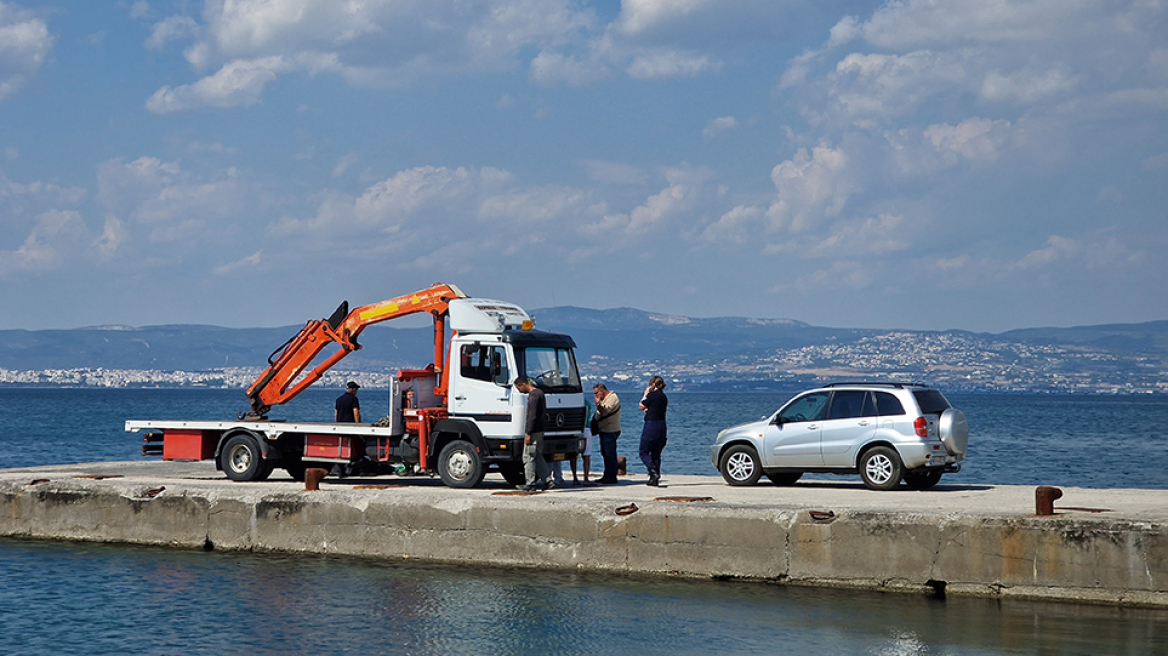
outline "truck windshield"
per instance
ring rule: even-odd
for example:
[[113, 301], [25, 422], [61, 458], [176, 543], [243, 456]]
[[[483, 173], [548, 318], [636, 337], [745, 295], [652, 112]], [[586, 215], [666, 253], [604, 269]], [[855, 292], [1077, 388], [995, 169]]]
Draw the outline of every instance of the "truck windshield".
[[523, 350], [521, 367], [527, 377], [533, 379], [538, 387], [551, 391], [565, 393], [581, 392], [582, 388], [572, 350], [567, 348], [539, 347], [528, 347]]

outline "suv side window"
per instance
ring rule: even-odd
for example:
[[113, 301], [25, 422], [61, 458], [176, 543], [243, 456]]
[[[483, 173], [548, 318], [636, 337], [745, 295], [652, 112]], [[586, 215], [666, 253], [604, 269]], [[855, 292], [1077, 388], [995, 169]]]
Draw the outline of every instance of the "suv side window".
[[853, 390], [837, 391], [833, 393], [828, 419], [845, 419], [866, 416], [874, 416], [874, 409], [868, 399], [868, 392]]
[[896, 396], [890, 393], [877, 391], [875, 394], [878, 411], [880, 416], [898, 416], [906, 414], [900, 400]]
[[823, 418], [827, 406], [828, 392], [814, 392], [798, 398], [781, 411], [779, 418], [782, 423], [816, 421]]

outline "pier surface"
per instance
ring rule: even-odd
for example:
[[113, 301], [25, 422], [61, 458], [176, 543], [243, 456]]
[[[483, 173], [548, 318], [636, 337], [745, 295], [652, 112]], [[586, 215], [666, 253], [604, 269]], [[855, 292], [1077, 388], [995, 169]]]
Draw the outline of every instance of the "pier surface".
[[849, 587], [910, 592], [1046, 599], [1168, 608], [1168, 490], [1064, 488], [1053, 516], [1035, 516], [1035, 487], [966, 485], [955, 475], [931, 490], [876, 492], [865, 489], [856, 477], [802, 481], [791, 487], [776, 487], [765, 481], [754, 487], [731, 487], [715, 476], [666, 476], [660, 488], [646, 487], [643, 477], [629, 477], [612, 487], [564, 487], [538, 494], [517, 494], [495, 473], [479, 489], [448, 489], [436, 478], [383, 476], [325, 480], [311, 493], [278, 470], [265, 482], [233, 483], [209, 463], [135, 461], [0, 470], [0, 536], [127, 543], [205, 549], [339, 554], [498, 565], [767, 580], [788, 584]]

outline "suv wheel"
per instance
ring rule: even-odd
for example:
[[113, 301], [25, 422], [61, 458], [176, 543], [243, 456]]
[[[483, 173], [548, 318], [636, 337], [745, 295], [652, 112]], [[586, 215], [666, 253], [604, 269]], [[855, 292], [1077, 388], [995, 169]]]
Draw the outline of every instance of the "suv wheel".
[[731, 486], [746, 486], [756, 484], [762, 475], [762, 468], [756, 451], [750, 446], [739, 444], [729, 448], [722, 455], [719, 468], [725, 481]]
[[875, 490], [891, 490], [899, 484], [903, 475], [903, 465], [900, 457], [894, 449], [884, 446], [878, 446], [868, 450], [862, 455], [859, 465], [860, 474], [865, 485], [869, 488]]

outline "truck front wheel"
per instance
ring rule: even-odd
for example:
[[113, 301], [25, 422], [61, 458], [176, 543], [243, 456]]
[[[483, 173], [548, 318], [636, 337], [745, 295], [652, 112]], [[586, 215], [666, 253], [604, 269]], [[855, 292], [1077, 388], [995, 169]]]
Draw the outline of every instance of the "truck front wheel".
[[255, 438], [250, 435], [236, 435], [227, 440], [220, 452], [220, 466], [229, 479], [236, 481], [259, 481], [264, 480], [272, 473], [273, 465], [263, 460], [262, 453], [259, 445]]
[[484, 479], [485, 471], [480, 454], [472, 443], [464, 440], [454, 440], [449, 443], [441, 450], [438, 462], [438, 472], [444, 484], [451, 487], [462, 488], [471, 488], [476, 486]]

